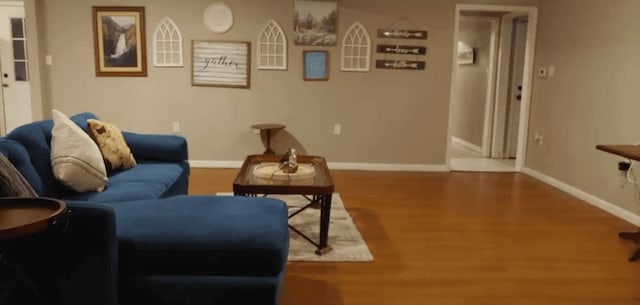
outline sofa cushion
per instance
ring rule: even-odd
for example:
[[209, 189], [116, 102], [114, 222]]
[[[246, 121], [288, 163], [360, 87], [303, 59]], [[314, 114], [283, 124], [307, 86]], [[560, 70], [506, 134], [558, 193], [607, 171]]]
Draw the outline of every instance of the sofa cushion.
[[6, 158], [4, 154], [0, 153], [0, 197], [37, 197], [37, 194], [29, 183], [10, 161]]
[[112, 124], [93, 119], [89, 119], [87, 122], [88, 133], [98, 146], [104, 159], [105, 165], [108, 171], [111, 171], [119, 169], [126, 169], [136, 166], [136, 161], [132, 153], [124, 138], [120, 129], [116, 126]]
[[106, 169], [99, 148], [84, 130], [62, 113], [53, 109], [54, 125], [52, 130], [51, 147], [51, 159], [54, 176], [59, 180], [69, 187], [79, 192], [94, 191], [103, 191], [107, 181]]
[[143, 275], [218, 275], [241, 276], [277, 276], [283, 269], [287, 259], [289, 243], [286, 205], [280, 200], [268, 198], [211, 196], [176, 196], [157, 200], [116, 203], [112, 205], [117, 221], [116, 232], [119, 242], [120, 270], [128, 276]]
[[159, 198], [164, 197], [166, 191], [172, 187], [176, 183], [185, 179], [183, 176], [184, 170], [179, 164], [175, 163], [145, 162], [139, 164], [135, 167], [125, 170], [111, 173], [105, 190], [99, 193], [94, 192], [90, 193], [74, 194], [65, 197], [65, 199], [99, 203], [125, 201], [132, 201]]

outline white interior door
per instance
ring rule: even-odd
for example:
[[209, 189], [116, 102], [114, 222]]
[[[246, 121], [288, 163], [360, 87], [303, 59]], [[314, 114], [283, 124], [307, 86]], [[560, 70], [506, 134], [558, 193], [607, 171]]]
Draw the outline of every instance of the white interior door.
[[31, 101], [28, 68], [27, 46], [23, 2], [18, 2], [14, 3], [0, 2], [0, 74], [2, 94], [0, 96], [0, 107], [2, 111], [4, 124], [0, 127], [2, 133], [8, 133], [16, 127], [32, 121]]
[[523, 83], [524, 63], [526, 47], [528, 22], [526, 18], [515, 18], [513, 26], [513, 37], [512, 41], [513, 45], [510, 90], [508, 109], [507, 140], [505, 152], [508, 158], [516, 158], [517, 154], [518, 133], [518, 129], [520, 125], [520, 121], [521, 103], [523, 95]]

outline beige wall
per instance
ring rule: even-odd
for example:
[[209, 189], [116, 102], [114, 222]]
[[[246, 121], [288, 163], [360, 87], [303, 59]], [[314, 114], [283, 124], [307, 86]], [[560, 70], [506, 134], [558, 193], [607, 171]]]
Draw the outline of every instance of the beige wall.
[[454, 90], [451, 108], [452, 113], [451, 120], [452, 135], [457, 138], [461, 139], [477, 146], [482, 147], [487, 88], [487, 80], [490, 57], [490, 46], [492, 26], [488, 18], [478, 17], [473, 17], [469, 20], [460, 22], [459, 31], [459, 40], [474, 48], [476, 52], [476, 60], [474, 64], [466, 65], [455, 65], [456, 75], [454, 86]]
[[[640, 112], [640, 101], [637, 89], [640, 83], [640, 22], [636, 15], [640, 12], [640, 1], [631, 0], [602, 1], [598, 0], [542, 0], [540, 4], [536, 63], [536, 67], [555, 65], [556, 76], [545, 79], [536, 78], [534, 82], [527, 158], [526, 163], [529, 167], [622, 207], [637, 214], [640, 210], [632, 185], [620, 189], [620, 177], [616, 168], [617, 157], [595, 150], [595, 144], [636, 143], [640, 141], [640, 125], [637, 117]], [[531, 138], [534, 132], [540, 132], [544, 137], [542, 146], [537, 146]]]
[[[84, 111], [92, 111], [127, 130], [154, 133], [170, 133], [173, 120], [181, 123], [184, 136], [189, 139], [191, 160], [241, 160], [244, 155], [263, 151], [258, 138], [249, 128], [251, 124], [262, 122], [279, 122], [287, 125], [286, 131], [311, 154], [325, 155], [330, 162], [444, 164], [448, 121], [455, 0], [404, 0], [392, 2], [381, 0], [340, 0], [339, 5], [339, 36], [355, 21], [362, 22], [373, 36], [377, 28], [408, 27], [429, 30], [429, 38], [426, 42], [416, 41], [410, 43], [428, 45], [427, 71], [391, 71], [374, 69], [369, 73], [345, 73], [339, 71], [339, 47], [328, 47], [331, 58], [331, 73], [329, 82], [303, 82], [301, 75], [301, 50], [313, 48], [290, 45], [289, 71], [259, 71], [252, 67], [252, 90], [199, 87], [190, 86], [190, 40], [195, 39], [255, 41], [258, 32], [269, 19], [276, 19], [292, 39], [293, 1], [268, 0], [243, 0], [228, 2], [235, 14], [235, 26], [226, 34], [215, 34], [207, 30], [202, 21], [202, 12], [210, 2], [202, 0], [184, 1], [161, 0], [107, 1], [56, 0], [36, 2], [42, 30], [39, 39], [41, 53], [53, 55], [54, 66], [39, 66], [43, 77], [43, 110], [46, 116], [52, 107], [69, 114]], [[185, 43], [185, 68], [154, 68], [149, 60], [148, 78], [95, 78], [91, 5], [113, 5], [146, 6], [147, 43], [154, 27], [162, 17], [169, 15], [181, 29]], [[503, 0], [496, 3], [532, 5], [538, 0]], [[331, 135], [333, 123], [342, 123], [342, 136]], [[470, 3], [484, 3], [497, 2], [479, 0]], [[286, 148], [283, 143], [277, 150]], [[374, 45], [380, 41], [374, 37]]]

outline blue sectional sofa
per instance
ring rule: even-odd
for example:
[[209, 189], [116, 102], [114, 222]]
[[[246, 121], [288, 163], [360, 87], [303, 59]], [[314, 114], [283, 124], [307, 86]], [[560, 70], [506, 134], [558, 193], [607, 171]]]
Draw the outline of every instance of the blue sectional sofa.
[[[0, 150], [23, 175], [40, 196], [65, 199], [70, 211], [66, 228], [15, 241], [12, 245], [14, 255], [39, 287], [47, 304], [103, 304], [107, 305], [146, 304], [210, 304], [277, 305], [284, 276], [289, 244], [286, 206], [282, 201], [268, 198], [212, 196], [187, 196], [189, 170], [186, 139], [178, 136], [137, 134], [125, 132], [124, 136], [138, 164], [133, 168], [110, 174], [107, 186], [103, 192], [75, 193], [56, 180], [52, 173], [50, 160], [51, 120], [43, 120], [19, 127], [0, 140]], [[70, 117], [86, 131], [86, 119], [97, 117], [89, 112]]]

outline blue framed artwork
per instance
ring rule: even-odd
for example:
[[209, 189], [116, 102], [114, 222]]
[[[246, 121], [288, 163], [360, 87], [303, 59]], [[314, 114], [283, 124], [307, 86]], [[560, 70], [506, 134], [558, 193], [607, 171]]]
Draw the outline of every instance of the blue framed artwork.
[[329, 79], [329, 55], [328, 51], [303, 51], [303, 77], [305, 81], [325, 81]]

